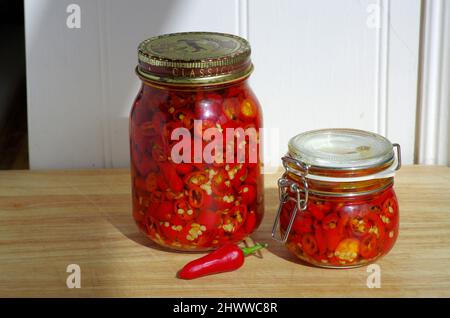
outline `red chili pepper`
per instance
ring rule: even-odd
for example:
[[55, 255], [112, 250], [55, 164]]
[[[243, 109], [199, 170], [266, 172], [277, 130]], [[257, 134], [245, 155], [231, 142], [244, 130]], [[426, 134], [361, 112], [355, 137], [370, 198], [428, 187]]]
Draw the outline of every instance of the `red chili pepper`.
[[378, 241], [376, 235], [372, 234], [366, 234], [361, 238], [360, 243], [360, 248], [359, 252], [361, 256], [367, 259], [368, 259], [372, 258], [376, 256], [378, 252]]
[[231, 98], [229, 99], [224, 100], [223, 105], [223, 112], [227, 119], [230, 120], [236, 120], [240, 111], [239, 110], [239, 103], [237, 99]]
[[206, 96], [206, 97], [199, 94], [197, 97], [198, 100], [195, 105], [195, 111], [194, 111], [196, 118], [200, 118], [204, 120], [207, 119], [216, 119], [220, 112], [222, 102], [222, 98], [219, 94], [211, 93]]
[[179, 176], [177, 175], [176, 170], [174, 165], [170, 163], [160, 163], [160, 169], [164, 176], [166, 181], [170, 188], [176, 192], [180, 192], [183, 188], [184, 186], [183, 182]]
[[237, 270], [239, 268], [244, 264], [245, 256], [263, 248], [267, 247], [267, 244], [257, 244], [253, 246], [242, 249], [236, 245], [232, 244], [227, 244], [208, 254], [185, 265], [178, 274], [178, 277], [182, 279], [193, 279], [208, 275]]
[[193, 168], [194, 167], [190, 164], [186, 163], [180, 163], [176, 165], [176, 170], [178, 174], [185, 175], [191, 172]]
[[309, 255], [313, 255], [317, 253], [319, 249], [318, 250], [317, 242], [314, 236], [310, 234], [305, 234], [302, 238], [302, 247], [304, 252]]
[[214, 197], [214, 203], [217, 208], [221, 210], [223, 209], [227, 209], [232, 207], [235, 206], [236, 198], [233, 192], [231, 191], [225, 194], [226, 195]]
[[207, 230], [212, 231], [219, 227], [221, 223], [221, 214], [215, 211], [206, 209], [204, 210], [202, 209], [199, 214], [196, 220], [200, 225], [204, 225], [205, 226]]
[[324, 230], [323, 230], [321, 225], [316, 222], [316, 224], [314, 224], [315, 234], [315, 236], [317, 244], [319, 251], [320, 254], [325, 254], [325, 253], [327, 249], [327, 242], [324, 236]]
[[205, 183], [209, 180], [207, 173], [203, 171], [196, 171], [186, 175], [183, 180], [187, 187], [190, 188], [197, 187]]
[[[298, 233], [311, 233], [312, 231], [313, 222], [312, 218], [302, 213], [299, 216], [297, 213], [297, 216], [294, 221], [293, 228], [294, 231]], [[289, 220], [287, 223], [288, 224]]]
[[385, 225], [388, 230], [390, 230], [396, 226], [395, 222], [395, 218], [397, 214], [397, 205], [396, 200], [393, 197], [386, 199], [383, 204], [381, 219], [382, 221]]
[[252, 204], [255, 201], [256, 197], [256, 187], [252, 185], [245, 184], [240, 187], [239, 192], [240, 195], [242, 200], [242, 203], [248, 205]]
[[167, 161], [167, 156], [164, 151], [163, 147], [161, 144], [155, 143], [152, 148], [152, 157], [154, 161], [161, 162]]
[[163, 123], [167, 121], [166, 116], [165, 114], [161, 112], [158, 112], [153, 115], [152, 120], [153, 129], [157, 132], [159, 133], [161, 130], [163, 126]]
[[255, 104], [250, 100], [249, 99], [245, 99], [241, 104], [240, 111], [240, 117], [245, 121], [249, 121], [254, 119], [257, 114], [257, 108]]
[[239, 206], [234, 206], [230, 209], [223, 212], [222, 215], [222, 219], [223, 223], [222, 228], [225, 232], [232, 233], [236, 233], [241, 227], [244, 223], [247, 217], [247, 206], [243, 205], [237, 205]]
[[162, 221], [168, 221], [172, 218], [173, 204], [173, 203], [169, 201], [165, 201], [161, 203], [160, 203], [156, 209], [157, 210], [152, 210], [149, 208], [148, 212], [149, 214], [154, 216], [157, 220]]
[[169, 188], [169, 187], [163, 175], [162, 174], [158, 174], [157, 179], [157, 185], [160, 190], [165, 191]]
[[194, 210], [191, 208], [186, 200], [182, 198], [179, 198], [174, 204], [174, 214], [178, 216], [181, 219], [185, 221], [189, 221], [193, 219], [195, 217]]
[[205, 193], [201, 188], [197, 186], [198, 187], [193, 187], [190, 189], [189, 190], [189, 204], [194, 208], [199, 208], [203, 205], [204, 201]]
[[223, 195], [227, 192], [229, 191], [231, 185], [228, 174], [224, 169], [220, 169], [213, 177], [211, 181], [211, 188], [214, 193], [218, 195]]
[[326, 214], [331, 210], [331, 206], [329, 202], [315, 201], [308, 205], [308, 209], [313, 215], [316, 219], [321, 220], [324, 218], [325, 214]]
[[141, 136], [138, 136], [142, 138], [144, 136], [148, 137], [152, 137], [156, 136], [157, 132], [157, 128], [156, 130], [154, 123], [151, 121], [150, 121], [142, 123], [139, 127], [139, 134], [140, 132]]
[[245, 164], [237, 164], [235, 165], [229, 165], [229, 168], [228, 173], [232, 182], [233, 187], [237, 190], [239, 190], [241, 184], [246, 180], [247, 176], [247, 168]]
[[246, 233], [250, 234], [251, 233], [253, 232], [256, 226], [257, 220], [256, 214], [255, 211], [251, 210], [247, 215], [247, 218], [244, 225]]
[[173, 131], [178, 128], [182, 127], [181, 123], [179, 122], [169, 122], [165, 124], [162, 129], [162, 135], [163, 139], [167, 141], [171, 140], [171, 136]]
[[174, 119], [179, 121], [182, 125], [188, 129], [189, 129], [193, 128], [194, 118], [193, 114], [188, 110], [184, 109], [179, 109], [175, 111], [173, 115]]

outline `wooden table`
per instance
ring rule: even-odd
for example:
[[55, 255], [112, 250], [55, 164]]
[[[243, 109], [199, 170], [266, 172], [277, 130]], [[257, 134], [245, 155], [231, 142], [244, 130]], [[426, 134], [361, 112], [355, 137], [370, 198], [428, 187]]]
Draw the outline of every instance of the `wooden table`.
[[[277, 203], [276, 179], [279, 175], [266, 175], [266, 216], [261, 227], [253, 236], [254, 240], [270, 243], [270, 248], [262, 252], [262, 259], [255, 256], [249, 256], [243, 268], [235, 272], [212, 276], [192, 281], [183, 281], [175, 278], [175, 274], [185, 263], [199, 255], [166, 252], [156, 248], [138, 233], [130, 212], [130, 178], [127, 170], [37, 171], [0, 171], [0, 296], [76, 297], [107, 296], [262, 297], [357, 296], [368, 297], [391, 296], [450, 296], [450, 167], [435, 167], [405, 166], [396, 175], [396, 191], [400, 202], [401, 226], [399, 239], [390, 254], [378, 262], [381, 269], [381, 289], [366, 287], [367, 267], [345, 270], [329, 270], [300, 265], [290, 255], [284, 247], [270, 240], [270, 232]], [[78, 264], [81, 268], [81, 289], [69, 289], [66, 285], [68, 264]]]

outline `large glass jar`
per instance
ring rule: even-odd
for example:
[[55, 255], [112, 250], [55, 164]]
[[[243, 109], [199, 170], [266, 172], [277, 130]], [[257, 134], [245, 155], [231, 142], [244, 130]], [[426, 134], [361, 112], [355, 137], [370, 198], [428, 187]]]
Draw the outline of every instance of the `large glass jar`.
[[261, 171], [259, 130], [263, 124], [260, 106], [247, 81], [253, 68], [250, 58], [250, 48], [247, 40], [228, 34], [191, 32], [165, 35], [149, 39], [141, 43], [138, 50], [139, 63], [137, 73], [143, 83], [133, 106], [130, 117], [130, 132], [133, 216], [141, 232], [158, 244], [175, 250], [209, 250], [229, 242], [238, 242], [254, 231], [259, 225], [263, 216], [263, 181]]
[[[287, 245], [289, 251], [306, 263], [321, 267], [342, 268], [356, 267], [370, 263], [389, 252], [398, 237], [399, 215], [397, 198], [393, 189], [394, 173], [400, 166], [400, 148], [398, 144], [391, 144], [386, 138], [373, 133], [350, 129], [326, 129], [303, 133], [292, 138], [289, 143], [289, 153], [281, 159], [286, 170], [278, 182], [280, 194], [280, 205], [271, 236]], [[393, 150], [397, 148], [397, 157]], [[277, 234], [279, 225], [281, 234]]]

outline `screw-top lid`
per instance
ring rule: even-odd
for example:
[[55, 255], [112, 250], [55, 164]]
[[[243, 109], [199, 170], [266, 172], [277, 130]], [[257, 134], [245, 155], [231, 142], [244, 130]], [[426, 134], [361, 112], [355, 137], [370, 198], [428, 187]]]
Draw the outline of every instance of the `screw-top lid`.
[[365, 131], [352, 129], [323, 129], [302, 133], [292, 138], [289, 142], [289, 155], [293, 158], [301, 162], [314, 168], [322, 169], [341, 170], [354, 170], [374, 168], [394, 163], [394, 152], [392, 143], [385, 138], [377, 134]]
[[138, 56], [139, 64], [137, 68], [138, 75], [145, 80], [178, 85], [204, 85], [224, 83], [233, 81], [247, 77], [252, 72], [253, 68], [250, 58], [251, 49], [248, 41], [240, 37], [229, 34], [209, 32], [188, 32], [163, 35], [151, 38], [141, 42], [138, 48]]

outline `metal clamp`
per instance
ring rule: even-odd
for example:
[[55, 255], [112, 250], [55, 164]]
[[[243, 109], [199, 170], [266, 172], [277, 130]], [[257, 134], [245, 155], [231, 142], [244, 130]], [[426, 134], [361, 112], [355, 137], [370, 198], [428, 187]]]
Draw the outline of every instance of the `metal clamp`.
[[[308, 172], [308, 167], [301, 164], [293, 158], [287, 157], [283, 157], [283, 164], [286, 170], [285, 174], [278, 180], [279, 198], [280, 202], [272, 230], [272, 238], [278, 242], [285, 243], [287, 240], [295, 219], [297, 212], [306, 210], [307, 206], [309, 193], [308, 184], [305, 177]], [[280, 238], [276, 234], [278, 231], [282, 209], [284, 204], [289, 201], [295, 201], [295, 206], [288, 225], [284, 234]], [[296, 182], [287, 178], [288, 172], [299, 176], [302, 183], [302, 187]], [[301, 167], [303, 171], [301, 172], [290, 167], [288, 163], [294, 164], [297, 167]], [[295, 197], [291, 196], [288, 190], [296, 195]], [[294, 171], [295, 172], [291, 172], [290, 169]], [[302, 193], [304, 194], [302, 199]]]
[[400, 169], [402, 164], [401, 159], [401, 148], [399, 144], [398, 143], [394, 143], [393, 146], [396, 150], [398, 163], [397, 162], [397, 167], [395, 168], [395, 172], [396, 171]]

